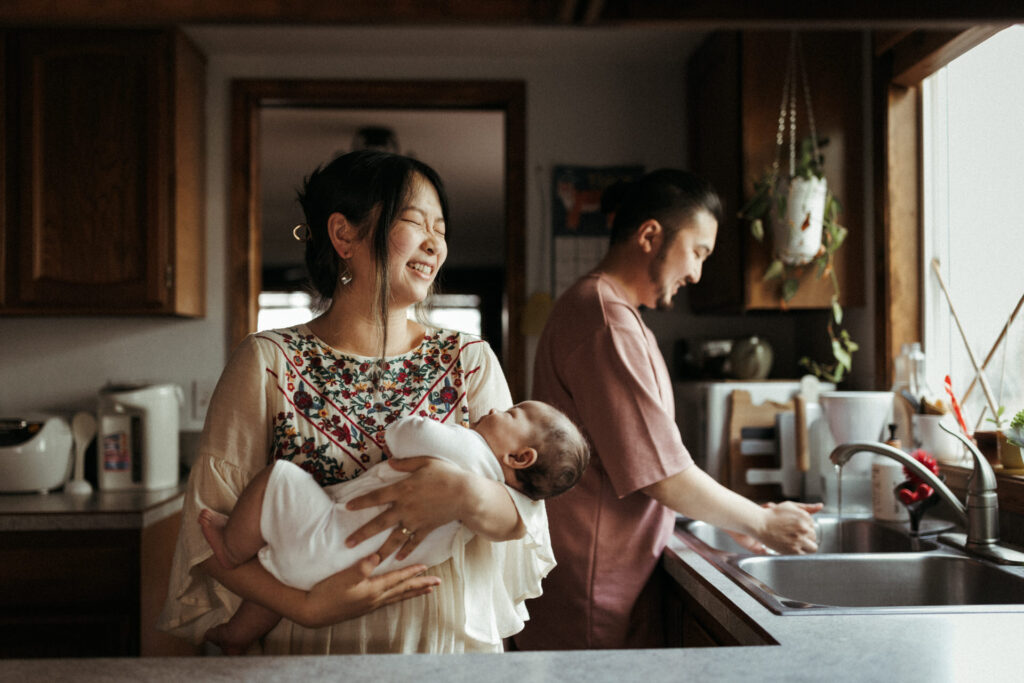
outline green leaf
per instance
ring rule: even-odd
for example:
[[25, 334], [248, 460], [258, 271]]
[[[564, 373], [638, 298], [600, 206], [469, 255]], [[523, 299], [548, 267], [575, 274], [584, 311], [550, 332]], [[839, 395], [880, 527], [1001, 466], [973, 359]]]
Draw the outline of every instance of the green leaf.
[[752, 234], [759, 242], [762, 242], [764, 237], [764, 230], [763, 221], [759, 218], [752, 220], [750, 225]]
[[843, 310], [839, 302], [837, 297], [833, 296], [832, 301], [832, 311], [834, 320], [838, 324], [842, 324], [843, 314]]
[[789, 302], [795, 295], [799, 288], [799, 280], [792, 278], [787, 278], [782, 285], [782, 297], [784, 301]]
[[781, 260], [777, 259], [771, 262], [762, 278], [762, 281], [767, 281], [781, 277], [784, 272], [784, 265]]
[[849, 371], [852, 367], [852, 358], [845, 348], [842, 342], [838, 340], [833, 340], [832, 345], [833, 354], [840, 366]]

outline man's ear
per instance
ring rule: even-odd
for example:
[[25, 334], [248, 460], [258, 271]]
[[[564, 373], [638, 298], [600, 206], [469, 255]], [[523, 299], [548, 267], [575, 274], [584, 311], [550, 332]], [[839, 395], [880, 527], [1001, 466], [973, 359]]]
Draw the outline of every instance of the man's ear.
[[640, 248], [643, 253], [656, 253], [660, 250], [661, 243], [664, 238], [664, 231], [659, 221], [652, 219], [648, 219], [640, 225], [635, 234], [635, 238]]
[[525, 469], [530, 467], [535, 464], [538, 454], [534, 448], [530, 447], [526, 447], [514, 452], [508, 453], [502, 456], [502, 461], [509, 467], [515, 469]]
[[358, 238], [358, 232], [355, 226], [350, 223], [344, 215], [338, 212], [334, 212], [328, 217], [327, 224], [327, 230], [333, 246], [336, 252], [342, 259], [349, 259], [352, 255], [354, 245]]

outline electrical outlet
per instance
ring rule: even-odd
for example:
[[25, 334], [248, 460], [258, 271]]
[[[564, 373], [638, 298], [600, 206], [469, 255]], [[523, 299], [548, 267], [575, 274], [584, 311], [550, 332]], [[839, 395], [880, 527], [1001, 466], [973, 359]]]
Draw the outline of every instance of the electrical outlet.
[[207, 380], [194, 380], [192, 383], [192, 419], [196, 421], [203, 421], [205, 417], [215, 386], [214, 382]]

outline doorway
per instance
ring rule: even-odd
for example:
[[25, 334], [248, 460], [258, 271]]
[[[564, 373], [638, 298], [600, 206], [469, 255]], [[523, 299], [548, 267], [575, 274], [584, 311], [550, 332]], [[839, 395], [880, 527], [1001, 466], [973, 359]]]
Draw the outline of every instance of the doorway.
[[495, 341], [513, 397], [520, 401], [525, 391], [525, 348], [519, 323], [525, 292], [523, 270], [525, 255], [525, 85], [518, 81], [355, 81], [237, 80], [232, 85], [231, 195], [230, 199], [228, 296], [229, 342], [232, 347], [256, 329], [257, 301], [262, 284], [261, 191], [261, 113], [272, 108], [324, 108], [380, 110], [477, 110], [504, 113], [504, 271], [501, 285], [501, 337]]

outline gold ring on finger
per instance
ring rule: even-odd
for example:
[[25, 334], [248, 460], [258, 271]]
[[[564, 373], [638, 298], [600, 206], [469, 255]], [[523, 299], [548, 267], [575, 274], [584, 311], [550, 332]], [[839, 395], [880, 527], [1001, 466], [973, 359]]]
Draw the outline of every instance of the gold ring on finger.
[[407, 536], [411, 536], [415, 533], [403, 526], [402, 526], [400, 530], [402, 534], [406, 535]]

